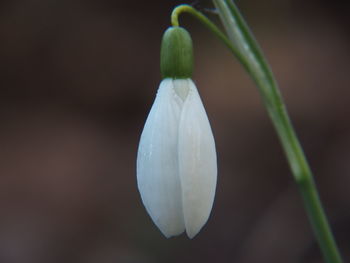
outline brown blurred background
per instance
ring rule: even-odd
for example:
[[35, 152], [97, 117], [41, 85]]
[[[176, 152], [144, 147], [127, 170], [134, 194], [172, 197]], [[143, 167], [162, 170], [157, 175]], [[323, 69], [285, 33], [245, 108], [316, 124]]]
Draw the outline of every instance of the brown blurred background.
[[[169, 14], [174, 6], [185, 1], [47, 0], [1, 0], [0, 6], [0, 263], [41, 263], [70, 262], [98, 263], [219, 262], [253, 263], [258, 262], [322, 262], [296, 188], [279, 144], [253, 83], [224, 46], [196, 21], [184, 14], [180, 22], [189, 29], [194, 40], [196, 65], [194, 79], [197, 84], [211, 121], [217, 145], [219, 173], [216, 199], [210, 220], [193, 241], [183, 236], [167, 240], [154, 225], [142, 205], [136, 185], [135, 172], [136, 151], [140, 134], [160, 81], [159, 66], [159, 49], [162, 33], [169, 25]], [[349, 262], [350, 240], [350, 77], [349, 66], [350, 56], [349, 3], [345, 1], [308, 0], [237, 0], [238, 5], [254, 31], [275, 73], [298, 133], [316, 177], [321, 196], [343, 253]], [[210, 1], [198, 1], [199, 8], [212, 8]]]

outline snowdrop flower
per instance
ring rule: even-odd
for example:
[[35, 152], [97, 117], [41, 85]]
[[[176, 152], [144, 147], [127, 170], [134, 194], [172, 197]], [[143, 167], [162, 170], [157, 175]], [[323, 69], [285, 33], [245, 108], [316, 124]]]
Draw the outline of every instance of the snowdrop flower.
[[217, 176], [217, 169], [215, 143], [209, 122], [204, 108], [195, 85], [191, 79], [193, 62], [192, 55], [192, 42], [189, 34], [185, 29], [178, 27], [172, 27], [166, 31], [163, 37], [161, 52], [161, 70], [164, 78], [161, 83], [155, 100], [147, 119], [142, 133], [137, 156], [137, 177], [138, 187], [144, 204], [153, 221], [166, 237], [177, 236], [185, 231], [191, 239], [197, 234], [206, 222], [211, 212], [215, 193]]

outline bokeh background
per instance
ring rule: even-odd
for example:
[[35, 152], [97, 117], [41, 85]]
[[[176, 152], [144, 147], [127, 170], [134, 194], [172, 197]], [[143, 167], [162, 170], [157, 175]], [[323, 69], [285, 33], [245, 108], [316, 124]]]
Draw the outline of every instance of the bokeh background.
[[[185, 1], [45, 0], [1, 0], [0, 5], [0, 258], [0, 263], [40, 263], [73, 262], [95, 263], [222, 262], [251, 263], [260, 262], [322, 262], [299, 196], [281, 149], [256, 89], [250, 79], [230, 53], [209, 31], [187, 15], [181, 16], [181, 23], [189, 29], [194, 40], [196, 65], [194, 79], [197, 84], [211, 122], [217, 145], [219, 173], [216, 199], [210, 219], [198, 236], [191, 240], [184, 236], [167, 240], [156, 228], [142, 205], [136, 185], [135, 162], [139, 137], [160, 81], [159, 66], [159, 50], [162, 33], [169, 25], [169, 14], [174, 6]], [[274, 71], [295, 126], [316, 177], [322, 199], [344, 256], [350, 261], [350, 84], [350, 58], [349, 3], [345, 1], [308, 0], [237, 0], [238, 5], [255, 33]], [[210, 1], [197, 1], [198, 9], [212, 8]]]

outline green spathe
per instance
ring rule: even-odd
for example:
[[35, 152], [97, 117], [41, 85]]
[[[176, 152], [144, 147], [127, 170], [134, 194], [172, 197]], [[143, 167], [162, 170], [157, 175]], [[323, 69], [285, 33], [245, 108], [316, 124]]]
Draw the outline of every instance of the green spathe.
[[190, 35], [187, 30], [181, 27], [171, 27], [166, 30], [163, 36], [161, 45], [160, 64], [161, 73], [163, 78], [183, 79], [192, 77], [193, 65], [193, 57], [192, 40]]

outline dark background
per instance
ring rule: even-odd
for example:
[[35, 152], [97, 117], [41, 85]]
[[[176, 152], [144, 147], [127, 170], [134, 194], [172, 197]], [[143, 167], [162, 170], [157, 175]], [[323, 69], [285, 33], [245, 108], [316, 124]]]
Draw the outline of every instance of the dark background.
[[[154, 225], [144, 209], [136, 186], [135, 169], [136, 153], [140, 134], [160, 81], [159, 66], [159, 49], [162, 33], [168, 27], [172, 8], [184, 1], [50, 0], [1, 0], [0, 6], [0, 263], [40, 263], [73, 262], [95, 263], [222, 262], [250, 263], [261, 262], [322, 262], [299, 196], [281, 149], [256, 89], [250, 79], [226, 48], [206, 29], [187, 15], [181, 16], [181, 23], [192, 33], [195, 49], [195, 73], [194, 77], [211, 122], [217, 146], [219, 174], [216, 199], [210, 219], [200, 233], [192, 241], [183, 236], [167, 240]], [[238, 5], [255, 33], [273, 69], [286, 101], [292, 119], [314, 172], [321, 196], [343, 253], [349, 260], [350, 240], [350, 77], [349, 66], [350, 54], [349, 5], [347, 1], [237, 0]], [[199, 1], [199, 8], [212, 7], [210, 1]]]

